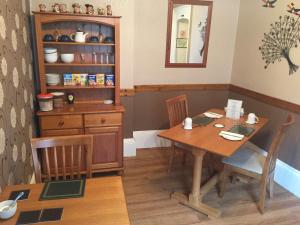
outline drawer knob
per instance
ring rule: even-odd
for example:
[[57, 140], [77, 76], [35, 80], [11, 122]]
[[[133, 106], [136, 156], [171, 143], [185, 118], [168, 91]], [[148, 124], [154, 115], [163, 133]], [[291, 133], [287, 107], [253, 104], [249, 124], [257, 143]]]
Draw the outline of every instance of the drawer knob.
[[101, 122], [102, 124], [106, 122], [107, 121], [103, 118], [102, 117]]
[[65, 125], [64, 124], [64, 121], [60, 121], [58, 125], [61, 126]]

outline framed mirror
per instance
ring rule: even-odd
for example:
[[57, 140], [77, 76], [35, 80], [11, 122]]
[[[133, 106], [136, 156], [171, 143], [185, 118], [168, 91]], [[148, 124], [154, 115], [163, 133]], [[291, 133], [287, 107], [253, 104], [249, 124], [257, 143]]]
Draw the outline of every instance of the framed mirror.
[[168, 11], [167, 41], [166, 46], [166, 54], [165, 67], [206, 67], [208, 51], [209, 40], [211, 21], [213, 3], [212, 1], [194, 0], [169, 0]]

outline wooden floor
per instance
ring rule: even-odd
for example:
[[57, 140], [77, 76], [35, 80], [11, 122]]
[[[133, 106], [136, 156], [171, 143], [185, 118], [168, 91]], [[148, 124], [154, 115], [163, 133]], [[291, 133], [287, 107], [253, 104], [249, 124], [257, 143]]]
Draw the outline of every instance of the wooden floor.
[[266, 212], [262, 216], [258, 211], [255, 201], [258, 195], [258, 184], [254, 181], [249, 184], [238, 182], [235, 184], [228, 184], [226, 193], [222, 199], [218, 198], [216, 190], [213, 190], [205, 196], [204, 202], [222, 210], [222, 216], [217, 219], [210, 219], [203, 215], [191, 209], [177, 203], [176, 201], [169, 198], [171, 192], [176, 191], [186, 191], [190, 190], [192, 178], [192, 157], [189, 157], [187, 165], [183, 167], [180, 162], [180, 155], [176, 156], [175, 165], [172, 175], [170, 177], [166, 174], [169, 151], [165, 149], [148, 149], [146, 150], [137, 150], [137, 158], [129, 158], [125, 160], [125, 174], [123, 178], [125, 193], [131, 225], [234, 225], [296, 225], [300, 225], [300, 199], [294, 196], [277, 185], [275, 188], [275, 196], [273, 200], [267, 199], [266, 204]]

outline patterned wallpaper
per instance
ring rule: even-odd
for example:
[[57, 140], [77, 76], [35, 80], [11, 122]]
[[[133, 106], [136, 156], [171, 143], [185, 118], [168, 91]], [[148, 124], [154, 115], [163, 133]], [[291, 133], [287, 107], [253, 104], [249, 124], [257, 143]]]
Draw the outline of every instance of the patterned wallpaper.
[[33, 94], [34, 90], [33, 83], [32, 60], [32, 55], [31, 46], [29, 38], [29, 17], [30, 11], [29, 0], [1, 0], [0, 3], [0, 193], [6, 185], [11, 184], [29, 183], [33, 171], [32, 166], [30, 140], [32, 136], [33, 124]]

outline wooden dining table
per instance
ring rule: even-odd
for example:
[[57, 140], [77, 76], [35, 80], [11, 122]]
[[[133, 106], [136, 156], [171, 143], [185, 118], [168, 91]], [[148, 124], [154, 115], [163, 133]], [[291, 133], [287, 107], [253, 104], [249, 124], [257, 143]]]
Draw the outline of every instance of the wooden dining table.
[[26, 200], [18, 201], [17, 211], [13, 218], [6, 220], [0, 220], [0, 225], [15, 225], [20, 213], [19, 212], [45, 209], [50, 208], [63, 208], [63, 213], [60, 221], [50, 222], [43, 222], [37, 224], [45, 224], [74, 225], [130, 225], [124, 194], [121, 177], [114, 176], [112, 177], [108, 177], [88, 179], [86, 181], [85, 192], [83, 197], [77, 198], [41, 201], [39, 199], [44, 186], [44, 184], [15, 185], [6, 187], [0, 198], [1, 202], [9, 198], [11, 192], [21, 190], [30, 189], [29, 197]]
[[[205, 126], [194, 126], [192, 130], [184, 130], [182, 123], [158, 134], [158, 136], [175, 142], [190, 146], [190, 148], [195, 159], [194, 164], [193, 179], [192, 190], [188, 196], [179, 192], [174, 192], [171, 196], [171, 198], [176, 200], [181, 203], [212, 218], [218, 217], [222, 214], [220, 210], [209, 206], [202, 201], [203, 197], [218, 183], [219, 178], [219, 174], [215, 173], [205, 184], [201, 186], [202, 168], [204, 155], [208, 152], [224, 157], [228, 157], [235, 153], [238, 149], [250, 139], [266, 125], [269, 119], [260, 117], [258, 123], [251, 125], [245, 123], [246, 117], [245, 115], [238, 120], [229, 119], [224, 116], [221, 118], [217, 119]], [[251, 127], [255, 129], [253, 133], [249, 136], [245, 136], [241, 141], [231, 141], [225, 139], [218, 134], [222, 131], [227, 131], [235, 125], [244, 125], [247, 127]], [[218, 109], [211, 109], [207, 111], [224, 115], [225, 114], [224, 110]], [[224, 125], [224, 128], [218, 128], [214, 126], [216, 123]]]

